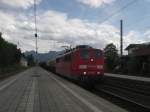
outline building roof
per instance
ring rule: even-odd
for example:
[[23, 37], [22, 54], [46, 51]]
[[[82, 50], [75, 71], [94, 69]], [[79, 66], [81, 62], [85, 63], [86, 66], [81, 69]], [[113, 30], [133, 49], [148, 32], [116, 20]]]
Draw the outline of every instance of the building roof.
[[131, 44], [125, 49], [129, 51], [131, 48], [132, 52], [131, 51], [129, 55], [136, 56], [145, 56], [149, 55], [150, 57], [150, 41], [149, 43], [137, 44]]
[[131, 44], [124, 49], [127, 50], [140, 46], [140, 44]]
[[130, 50], [128, 49], [137, 48], [135, 47], [140, 48], [144, 48], [145, 46], [145, 48], [149, 47], [150, 49], [150, 42], [146, 43], [138, 44], [131, 44], [128, 46], [127, 47], [125, 50]]

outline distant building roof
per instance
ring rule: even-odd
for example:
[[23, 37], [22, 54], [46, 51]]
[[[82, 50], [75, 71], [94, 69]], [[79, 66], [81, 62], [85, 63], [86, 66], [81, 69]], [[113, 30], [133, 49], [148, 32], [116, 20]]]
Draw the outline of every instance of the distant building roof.
[[131, 44], [126, 48], [124, 49], [127, 50], [140, 46], [140, 44]]
[[146, 55], [150, 55], [150, 42], [146, 43], [140, 44], [131, 44], [124, 50], [128, 50], [129, 55], [138, 56]]
[[144, 48], [142, 47], [150, 47], [150, 42], [146, 43], [138, 44], [131, 44], [124, 50], [128, 50], [136, 47], [140, 48], [140, 47]]

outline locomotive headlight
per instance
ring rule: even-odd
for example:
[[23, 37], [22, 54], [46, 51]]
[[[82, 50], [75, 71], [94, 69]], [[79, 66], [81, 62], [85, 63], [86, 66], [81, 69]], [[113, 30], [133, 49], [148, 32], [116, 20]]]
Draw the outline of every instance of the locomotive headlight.
[[97, 69], [103, 69], [103, 65], [97, 65]]
[[88, 73], [84, 72], [82, 73], [85, 75]]
[[97, 74], [100, 74], [100, 72], [97, 72]]
[[87, 65], [79, 65], [79, 69], [87, 69]]

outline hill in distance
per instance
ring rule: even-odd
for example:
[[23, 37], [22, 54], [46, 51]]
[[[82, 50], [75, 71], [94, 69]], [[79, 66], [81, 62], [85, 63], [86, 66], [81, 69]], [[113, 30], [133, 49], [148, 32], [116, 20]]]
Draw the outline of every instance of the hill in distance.
[[38, 53], [37, 55], [35, 51], [27, 51], [23, 54], [25, 54], [25, 56], [31, 55], [35, 58], [33, 59], [37, 59], [39, 63], [40, 62], [45, 62], [49, 60], [55, 59], [56, 57], [60, 52], [54, 51], [50, 51], [47, 53]]

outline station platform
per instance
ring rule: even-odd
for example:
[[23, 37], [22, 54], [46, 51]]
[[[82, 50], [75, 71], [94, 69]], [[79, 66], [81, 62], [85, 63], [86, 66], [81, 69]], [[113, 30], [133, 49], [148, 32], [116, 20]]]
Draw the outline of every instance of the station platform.
[[126, 79], [138, 81], [141, 81], [150, 83], [150, 78], [145, 77], [133, 76], [125, 75], [117, 74], [105, 73], [105, 76], [119, 78]]
[[0, 82], [0, 112], [127, 112], [127, 111], [94, 94], [74, 84], [51, 73], [50, 73], [39, 67], [34, 67], [25, 71]]

